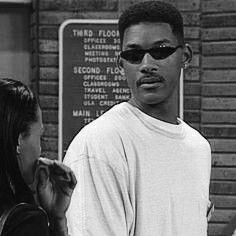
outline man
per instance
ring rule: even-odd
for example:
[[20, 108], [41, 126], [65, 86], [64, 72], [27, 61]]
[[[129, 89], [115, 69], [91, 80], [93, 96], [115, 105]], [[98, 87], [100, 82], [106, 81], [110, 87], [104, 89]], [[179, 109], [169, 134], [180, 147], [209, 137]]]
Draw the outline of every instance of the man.
[[85, 127], [75, 138], [72, 142], [65, 158], [65, 163], [71, 167], [76, 175], [78, 183], [71, 200], [71, 204], [67, 214], [69, 231], [72, 236], [86, 235], [109, 236], [207, 236], [207, 220], [206, 215], [207, 209], [211, 161], [209, 144], [200, 134], [177, 117], [176, 90], [178, 86], [181, 69], [187, 67], [192, 55], [190, 47], [184, 43], [183, 34], [183, 24], [181, 15], [175, 8], [168, 4], [156, 1], [151, 1], [133, 5], [122, 14], [119, 20], [119, 28], [122, 50], [118, 62], [121, 72], [126, 76], [132, 95], [130, 100], [115, 106], [96, 120]]

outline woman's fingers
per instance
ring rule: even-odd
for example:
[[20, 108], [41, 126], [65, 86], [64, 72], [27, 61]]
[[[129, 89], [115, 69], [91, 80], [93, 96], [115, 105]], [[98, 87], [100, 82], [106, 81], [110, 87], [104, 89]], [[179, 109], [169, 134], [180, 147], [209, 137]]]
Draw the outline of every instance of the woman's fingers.
[[44, 187], [42, 188], [46, 187], [47, 184], [49, 179], [49, 171], [47, 167], [46, 166], [44, 167], [40, 167], [38, 171], [38, 186], [40, 187]]
[[77, 181], [74, 173], [73, 172], [73, 171], [70, 172], [71, 178], [71, 188], [74, 189], [77, 183]]
[[76, 185], [77, 181], [76, 182], [76, 178], [72, 170], [68, 167], [59, 161], [57, 160], [52, 160], [45, 158], [39, 158], [38, 162], [38, 166], [43, 167], [47, 167], [49, 170], [50, 179], [54, 181], [58, 184], [63, 184], [63, 187], [68, 187], [73, 189]]
[[41, 165], [51, 165], [54, 161], [50, 159], [41, 157], [37, 160], [38, 163], [36, 164]]

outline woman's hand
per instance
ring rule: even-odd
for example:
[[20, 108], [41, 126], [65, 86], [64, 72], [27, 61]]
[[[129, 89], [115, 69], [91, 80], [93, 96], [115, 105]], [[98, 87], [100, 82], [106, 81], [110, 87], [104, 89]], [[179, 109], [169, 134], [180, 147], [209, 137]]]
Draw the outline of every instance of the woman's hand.
[[54, 220], [61, 220], [65, 218], [65, 214], [67, 209], [68, 209], [73, 191], [76, 184], [76, 179], [74, 174], [71, 169], [60, 162], [55, 160], [51, 160], [44, 158], [40, 158], [38, 161], [36, 170], [37, 188], [37, 195], [38, 201], [41, 207], [48, 213], [49, 217], [54, 218]]

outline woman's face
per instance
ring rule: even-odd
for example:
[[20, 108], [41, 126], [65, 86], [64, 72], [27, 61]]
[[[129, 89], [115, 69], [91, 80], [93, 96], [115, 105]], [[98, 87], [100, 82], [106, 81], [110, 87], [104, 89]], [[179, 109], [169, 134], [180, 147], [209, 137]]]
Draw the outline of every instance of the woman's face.
[[18, 157], [18, 161], [21, 173], [23, 177], [25, 182], [29, 185], [33, 183], [34, 179], [35, 166], [36, 160], [40, 157], [41, 151], [41, 136], [43, 132], [42, 115], [41, 109], [39, 108], [38, 107], [37, 115], [38, 119], [37, 122], [32, 123], [30, 126], [29, 134], [26, 136], [20, 134], [18, 142], [19, 143], [18, 148], [19, 155]]

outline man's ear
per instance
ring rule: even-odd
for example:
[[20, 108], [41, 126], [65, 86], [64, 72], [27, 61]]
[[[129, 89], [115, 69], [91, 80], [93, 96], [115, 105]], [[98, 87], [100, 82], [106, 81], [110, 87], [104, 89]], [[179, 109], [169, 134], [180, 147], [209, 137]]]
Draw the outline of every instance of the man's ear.
[[120, 54], [118, 54], [117, 59], [117, 66], [121, 75], [124, 76], [125, 75], [123, 65], [123, 61], [121, 57], [120, 58]]
[[183, 51], [183, 58], [182, 60], [183, 68], [186, 69], [188, 68], [192, 59], [193, 54], [192, 49], [190, 45], [186, 43], [184, 46]]

